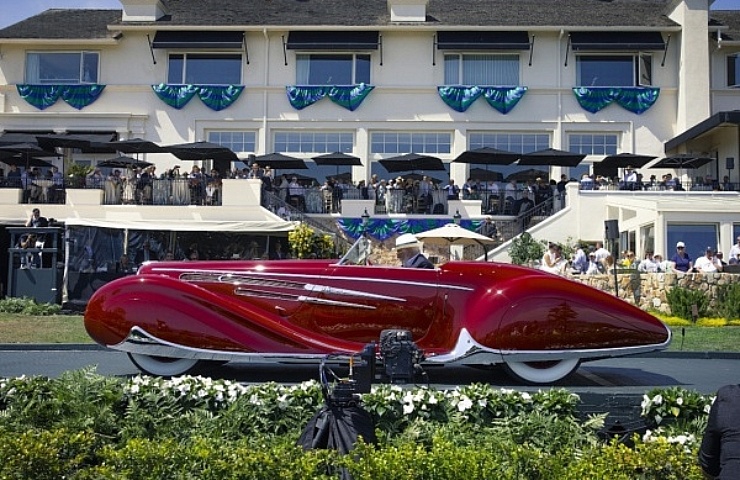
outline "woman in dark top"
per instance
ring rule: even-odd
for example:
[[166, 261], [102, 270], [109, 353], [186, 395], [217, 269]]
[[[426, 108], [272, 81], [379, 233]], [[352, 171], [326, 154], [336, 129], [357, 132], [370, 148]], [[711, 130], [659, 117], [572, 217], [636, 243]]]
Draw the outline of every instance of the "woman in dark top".
[[710, 411], [708, 422], [703, 438], [699, 454], [699, 464], [707, 477], [719, 480], [735, 480], [740, 479], [740, 385], [727, 385], [720, 388]]
[[670, 260], [674, 263], [675, 270], [687, 273], [691, 271], [693, 267], [692, 259], [690, 257], [686, 252], [685, 244], [682, 242], [678, 242], [676, 246], [677, 252]]

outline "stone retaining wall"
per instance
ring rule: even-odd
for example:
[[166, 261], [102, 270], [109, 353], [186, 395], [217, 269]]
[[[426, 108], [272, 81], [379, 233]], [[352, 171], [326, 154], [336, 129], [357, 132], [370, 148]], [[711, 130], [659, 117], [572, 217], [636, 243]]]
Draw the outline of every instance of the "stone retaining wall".
[[[670, 314], [670, 309], [666, 297], [666, 292], [676, 286], [706, 292], [710, 302], [709, 306], [710, 310], [716, 307], [717, 290], [719, 286], [735, 283], [740, 283], [740, 275], [734, 274], [715, 273], [701, 274], [656, 273], [644, 274], [636, 273], [621, 273], [617, 275], [619, 297], [624, 300], [645, 310], [656, 310], [660, 312]], [[614, 275], [605, 275], [566, 275], [571, 279], [610, 293], [614, 294]]]

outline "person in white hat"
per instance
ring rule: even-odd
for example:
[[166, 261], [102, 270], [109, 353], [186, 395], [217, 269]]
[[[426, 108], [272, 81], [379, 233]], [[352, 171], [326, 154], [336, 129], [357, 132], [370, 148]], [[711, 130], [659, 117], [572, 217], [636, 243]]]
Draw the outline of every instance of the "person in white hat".
[[405, 233], [396, 238], [396, 251], [397, 257], [401, 262], [403, 267], [413, 268], [435, 269], [434, 265], [422, 254], [419, 242], [415, 235], [409, 233]]
[[679, 241], [676, 245], [677, 252], [671, 259], [674, 265], [674, 269], [679, 272], [690, 273], [693, 269], [693, 262], [691, 258], [687, 252], [686, 254], [686, 248], [684, 242]]

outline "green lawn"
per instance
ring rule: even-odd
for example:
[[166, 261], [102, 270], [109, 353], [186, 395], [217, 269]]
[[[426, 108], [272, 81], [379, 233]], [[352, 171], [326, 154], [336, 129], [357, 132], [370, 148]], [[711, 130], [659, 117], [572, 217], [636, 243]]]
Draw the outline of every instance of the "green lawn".
[[83, 323], [83, 317], [76, 315], [40, 316], [29, 316], [13, 314], [0, 313], [0, 343], [94, 343], [86, 333]]
[[[84, 328], [82, 316], [74, 315], [44, 316], [27, 316], [12, 314], [0, 313], [0, 343], [92, 343]], [[719, 327], [673, 327], [673, 341], [668, 351], [696, 351], [700, 352], [713, 351], [740, 352], [740, 327], [731, 326]]]

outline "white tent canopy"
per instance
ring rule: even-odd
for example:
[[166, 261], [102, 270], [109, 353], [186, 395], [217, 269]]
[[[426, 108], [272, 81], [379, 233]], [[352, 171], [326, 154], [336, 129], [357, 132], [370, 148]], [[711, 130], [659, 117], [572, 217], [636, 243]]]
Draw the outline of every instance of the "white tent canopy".
[[292, 222], [277, 220], [218, 221], [185, 222], [179, 219], [167, 220], [158, 219], [154, 220], [130, 220], [122, 219], [118, 220], [79, 218], [68, 218], [63, 221], [68, 226], [75, 226], [150, 231], [196, 231], [262, 233], [267, 234], [288, 232], [293, 230], [298, 222]]

